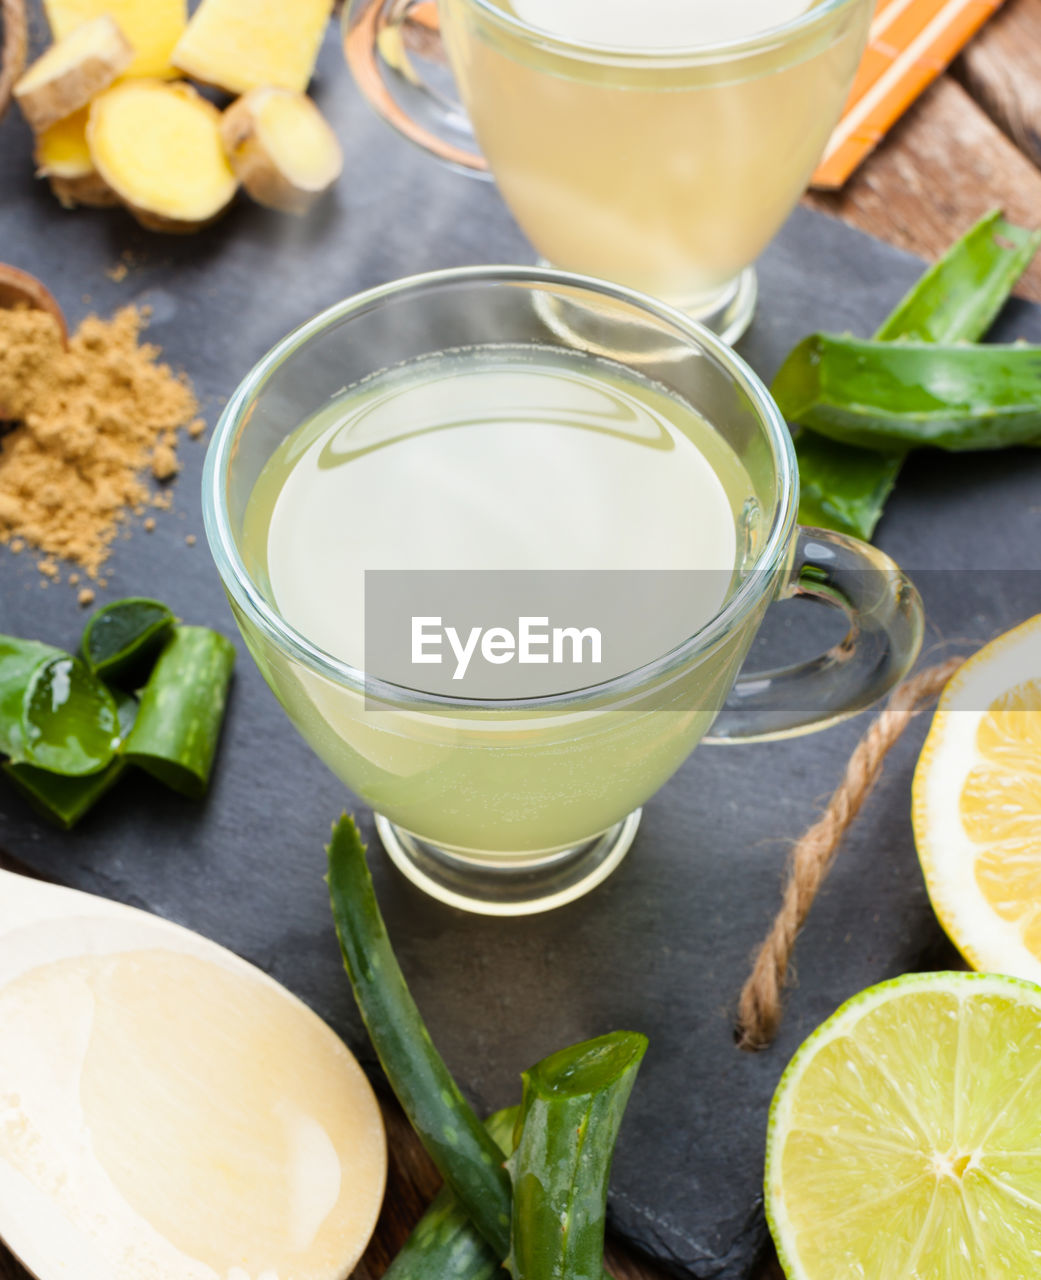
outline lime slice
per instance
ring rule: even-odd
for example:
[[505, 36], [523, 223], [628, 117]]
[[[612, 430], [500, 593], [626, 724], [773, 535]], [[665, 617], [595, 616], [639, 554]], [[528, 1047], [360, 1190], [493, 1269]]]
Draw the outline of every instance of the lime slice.
[[788, 1280], [1024, 1280], [1041, 1275], [1041, 988], [1015, 978], [964, 973], [909, 975], [867, 990], [843, 1006], [804, 1043], [783, 1076], [771, 1109], [765, 1185], [767, 1216]]

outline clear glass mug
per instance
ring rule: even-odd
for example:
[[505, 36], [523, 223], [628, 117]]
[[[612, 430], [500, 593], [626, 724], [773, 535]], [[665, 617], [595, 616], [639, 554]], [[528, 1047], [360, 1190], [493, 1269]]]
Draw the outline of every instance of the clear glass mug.
[[[204, 511], [208, 541], [242, 632], [259, 668], [299, 731], [330, 768], [375, 811], [383, 846], [402, 871], [431, 895], [464, 909], [502, 916], [544, 910], [572, 900], [602, 881], [623, 858], [637, 829], [640, 807], [674, 774], [700, 740], [731, 741], [778, 738], [821, 728], [861, 711], [892, 688], [911, 667], [920, 646], [924, 618], [914, 586], [882, 552], [839, 534], [797, 527], [798, 477], [789, 430], [764, 385], [735, 352], [685, 314], [606, 282], [538, 268], [477, 266], [391, 282], [337, 305], [292, 333], [259, 362], [229, 401], [210, 443], [204, 477]], [[375, 679], [324, 651], [283, 618], [243, 542], [247, 504], [264, 465], [288, 434], [355, 383], [403, 362], [491, 342], [573, 350], [566, 330], [552, 323], [558, 305], [586, 306], [605, 332], [643, 330], [654, 356], [620, 355], [618, 363], [663, 385], [702, 415], [738, 454], [751, 479], [760, 513], [757, 537], [723, 605], [707, 624], [649, 664], [597, 684], [543, 697], [485, 700], [432, 694]], [[816, 598], [848, 614], [849, 634], [842, 644], [805, 665], [739, 678], [747, 651], [771, 601], [792, 596]], [[388, 519], [409, 494], [387, 495]]]
[[[455, 168], [493, 176], [509, 208], [545, 264], [611, 280], [667, 300], [734, 342], [751, 322], [756, 296], [755, 261], [795, 207], [837, 124], [866, 42], [876, 0], [825, 0], [777, 29], [701, 48], [652, 51], [585, 46], [548, 35], [486, 0], [351, 0], [343, 17], [345, 53], [359, 86], [375, 110], [401, 133]], [[447, 54], [466, 112], [456, 104], [437, 64]]]

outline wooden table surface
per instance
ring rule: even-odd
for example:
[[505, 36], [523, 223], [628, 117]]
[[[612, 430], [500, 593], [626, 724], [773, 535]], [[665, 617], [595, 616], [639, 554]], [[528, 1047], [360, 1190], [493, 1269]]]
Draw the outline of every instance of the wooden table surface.
[[[986, 210], [1000, 204], [1013, 220], [1032, 226], [1041, 225], [1041, 0], [1009, 0], [953, 68], [924, 96], [839, 194], [809, 193], [806, 204], [932, 260]], [[437, 1188], [437, 1176], [394, 1103], [385, 1106], [391, 1161], [386, 1201], [376, 1235], [355, 1274], [356, 1280], [377, 1280]], [[665, 1280], [663, 1270], [611, 1246], [609, 1264], [617, 1280]], [[1041, 302], [1041, 260], [1032, 267], [1021, 284], [1022, 295]], [[0, 1247], [0, 1280], [28, 1280], [27, 1273]], [[756, 1280], [771, 1280], [782, 1275], [775, 1260], [767, 1259]]]

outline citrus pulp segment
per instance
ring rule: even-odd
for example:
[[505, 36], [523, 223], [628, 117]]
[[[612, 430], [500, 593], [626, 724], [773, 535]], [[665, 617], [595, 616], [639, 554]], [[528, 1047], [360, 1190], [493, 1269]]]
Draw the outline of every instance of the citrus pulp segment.
[[788, 1280], [1025, 1280], [1041, 1270], [1041, 987], [1008, 977], [962, 973], [910, 975], [867, 990], [846, 1004], [803, 1044], [782, 1078], [771, 1109], [765, 1188], [767, 1215]]
[[913, 792], [913, 820], [916, 845], [934, 910], [956, 946], [975, 969], [1007, 973], [1041, 983], [1041, 618], [1034, 618], [982, 648], [952, 679], [941, 700], [916, 771]]

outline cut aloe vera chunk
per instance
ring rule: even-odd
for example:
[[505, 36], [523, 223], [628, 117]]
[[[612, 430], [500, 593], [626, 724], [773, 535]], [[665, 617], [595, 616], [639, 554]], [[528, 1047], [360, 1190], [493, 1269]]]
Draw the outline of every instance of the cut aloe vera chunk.
[[[63, 830], [71, 830], [118, 781], [124, 772], [126, 763], [122, 755], [117, 753], [106, 767], [92, 774], [80, 776], [64, 776], [29, 764], [7, 761], [2, 768], [39, 814]], [[118, 689], [113, 692], [122, 739], [126, 737], [133, 725], [137, 711], [137, 702], [132, 695]]]
[[162, 651], [143, 690], [135, 724], [125, 743], [125, 759], [150, 773], [176, 791], [195, 799], [205, 793], [217, 748], [235, 656], [234, 645], [222, 635], [205, 627], [178, 625]]
[[87, 622], [81, 642], [81, 656], [93, 672], [107, 682], [134, 688], [143, 684], [176, 623], [176, 618], [168, 607], [160, 601], [138, 597], [115, 601], [96, 611]]
[[21, 749], [12, 753], [13, 758], [60, 775], [71, 776], [89, 775], [104, 769], [112, 760], [121, 740], [118, 711], [112, 694], [88, 669], [82, 661], [65, 653], [43, 662], [34, 669], [24, 691], [20, 731]]

